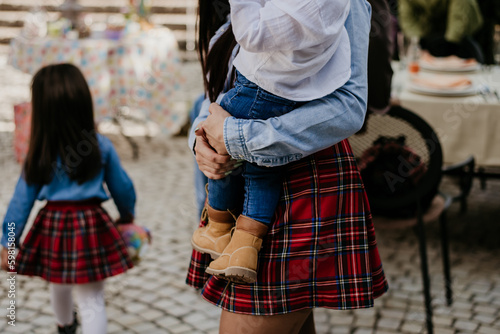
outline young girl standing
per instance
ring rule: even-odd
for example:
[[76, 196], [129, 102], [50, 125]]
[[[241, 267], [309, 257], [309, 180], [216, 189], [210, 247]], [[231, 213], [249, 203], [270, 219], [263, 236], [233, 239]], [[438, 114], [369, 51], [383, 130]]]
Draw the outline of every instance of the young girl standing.
[[[1, 262], [3, 269], [30, 276], [39, 276], [49, 282], [51, 302], [55, 315], [59, 333], [76, 333], [77, 322], [73, 309], [72, 289], [76, 291], [76, 298], [82, 320], [82, 329], [84, 334], [106, 333], [107, 321], [104, 303], [104, 279], [124, 272], [132, 267], [125, 245], [110, 217], [100, 204], [110, 198], [104, 187], [104, 182], [120, 213], [120, 220], [131, 221], [134, 215], [135, 193], [132, 182], [120, 164], [119, 158], [111, 142], [103, 136], [96, 133], [93, 115], [93, 108], [90, 90], [80, 70], [71, 64], [60, 64], [43, 67], [35, 75], [32, 82], [32, 126], [29, 150], [20, 176], [3, 222]], [[46, 200], [47, 204], [41, 209], [21, 246], [19, 241], [35, 200]], [[19, 247], [19, 253], [14, 262], [11, 254], [14, 247]]]

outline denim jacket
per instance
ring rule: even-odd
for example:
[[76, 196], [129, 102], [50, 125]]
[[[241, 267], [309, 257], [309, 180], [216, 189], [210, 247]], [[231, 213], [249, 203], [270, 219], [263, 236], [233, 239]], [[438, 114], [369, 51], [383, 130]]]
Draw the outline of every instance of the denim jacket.
[[[358, 131], [363, 125], [367, 104], [367, 61], [371, 11], [369, 3], [364, 0], [352, 0], [350, 13], [346, 21], [345, 26], [349, 36], [351, 49], [351, 76], [346, 84], [332, 93], [322, 98], [309, 102], [298, 108], [284, 115], [264, 120], [252, 120], [227, 117], [224, 123], [224, 140], [227, 151], [233, 158], [241, 159], [264, 166], [275, 166], [284, 165], [297, 160], [331, 146], [347, 138]], [[208, 108], [211, 101], [205, 100], [201, 108], [200, 114], [193, 123], [189, 139], [189, 145], [193, 149], [195, 139], [194, 130], [199, 122], [203, 121], [209, 115]]]
[[[94, 178], [81, 184], [74, 180], [71, 180], [65, 172], [59, 161], [50, 183], [45, 185], [27, 184], [22, 174], [19, 178], [13, 196], [10, 202], [3, 222], [1, 244], [4, 248], [9, 244], [7, 240], [9, 223], [14, 223], [15, 229], [15, 243], [18, 245], [35, 200], [62, 201], [78, 201], [92, 199], [104, 201], [112, 197], [122, 218], [134, 215], [136, 196], [133, 183], [121, 165], [118, 155], [109, 139], [99, 133], [97, 137], [101, 154], [103, 168]], [[109, 193], [104, 188], [105, 182]]]

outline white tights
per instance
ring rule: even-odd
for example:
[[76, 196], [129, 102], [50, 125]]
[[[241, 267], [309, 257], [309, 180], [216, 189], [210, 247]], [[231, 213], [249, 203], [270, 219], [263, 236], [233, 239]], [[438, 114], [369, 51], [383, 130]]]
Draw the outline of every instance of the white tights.
[[72, 324], [74, 319], [73, 310], [73, 306], [72, 289], [74, 288], [76, 295], [76, 301], [78, 305], [79, 313], [81, 318], [82, 334], [105, 334], [107, 329], [107, 321], [104, 298], [104, 281], [92, 282], [94, 283], [72, 285], [68, 284], [50, 284], [50, 288], [51, 304], [54, 311], [57, 323], [61, 326]]

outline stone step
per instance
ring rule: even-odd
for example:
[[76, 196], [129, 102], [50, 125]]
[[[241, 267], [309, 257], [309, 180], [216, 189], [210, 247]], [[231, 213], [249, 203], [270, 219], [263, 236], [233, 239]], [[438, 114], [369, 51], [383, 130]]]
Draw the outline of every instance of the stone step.
[[[185, 13], [195, 8], [197, 4], [196, 1], [178, 0], [155, 0], [151, 2], [151, 13]], [[128, 0], [108, 0], [104, 1], [100, 0], [79, 0], [78, 3], [83, 7], [86, 12], [98, 12], [119, 13], [124, 8], [128, 6]], [[29, 11], [37, 1], [21, 0], [2, 0], [0, 3], [0, 11]], [[48, 11], [57, 11], [57, 8], [63, 1], [43, 1], [43, 7]]]
[[[20, 34], [22, 27], [0, 27], [0, 44], [9, 44], [11, 39], [14, 38]], [[194, 52], [186, 50], [187, 36], [186, 30], [172, 30], [178, 42], [179, 48], [182, 52], [183, 56], [186, 54], [183, 52]]]
[[[150, 20], [153, 24], [158, 25], [166, 26], [173, 30], [179, 30], [186, 29], [186, 25], [191, 23], [192, 20], [185, 14], [159, 14], [155, 13], [150, 15]], [[2, 11], [0, 17], [0, 27], [22, 27], [25, 17], [27, 13], [23, 11]], [[105, 22], [110, 13], [91, 13], [90, 15], [95, 22]], [[59, 12], [48, 12], [49, 20], [55, 20], [59, 16]]]
[[[197, 1], [193, 0], [152, 0], [150, 20], [153, 24], [167, 27], [172, 30], [176, 37], [182, 54], [185, 59], [191, 60], [196, 59], [196, 55], [191, 50], [194, 44], [195, 32], [194, 28], [196, 19], [195, 15], [196, 11]], [[55, 19], [61, 14], [56, 10], [63, 0], [0, 0], [0, 44], [8, 44], [12, 38], [18, 35], [23, 25], [24, 19], [28, 11], [32, 9], [33, 5], [42, 4], [49, 16], [50, 21]], [[106, 22], [107, 18], [112, 14], [121, 13], [123, 8], [127, 6], [130, 1], [127, 0], [88, 0], [79, 0], [78, 3], [84, 7], [84, 11], [90, 14], [95, 22]]]
[[15, 37], [20, 33], [21, 29], [20, 27], [1, 27], [0, 30], [0, 43], [5, 44], [11, 43], [10, 42], [10, 40]]

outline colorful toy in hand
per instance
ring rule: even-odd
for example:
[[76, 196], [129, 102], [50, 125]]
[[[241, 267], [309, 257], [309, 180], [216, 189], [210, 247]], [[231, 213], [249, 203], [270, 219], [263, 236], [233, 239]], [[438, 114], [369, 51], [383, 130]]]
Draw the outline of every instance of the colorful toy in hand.
[[151, 234], [150, 230], [146, 228], [132, 223], [122, 224], [116, 225], [124, 241], [128, 251], [130, 257], [134, 264], [137, 265], [143, 257], [149, 247], [151, 243]]

